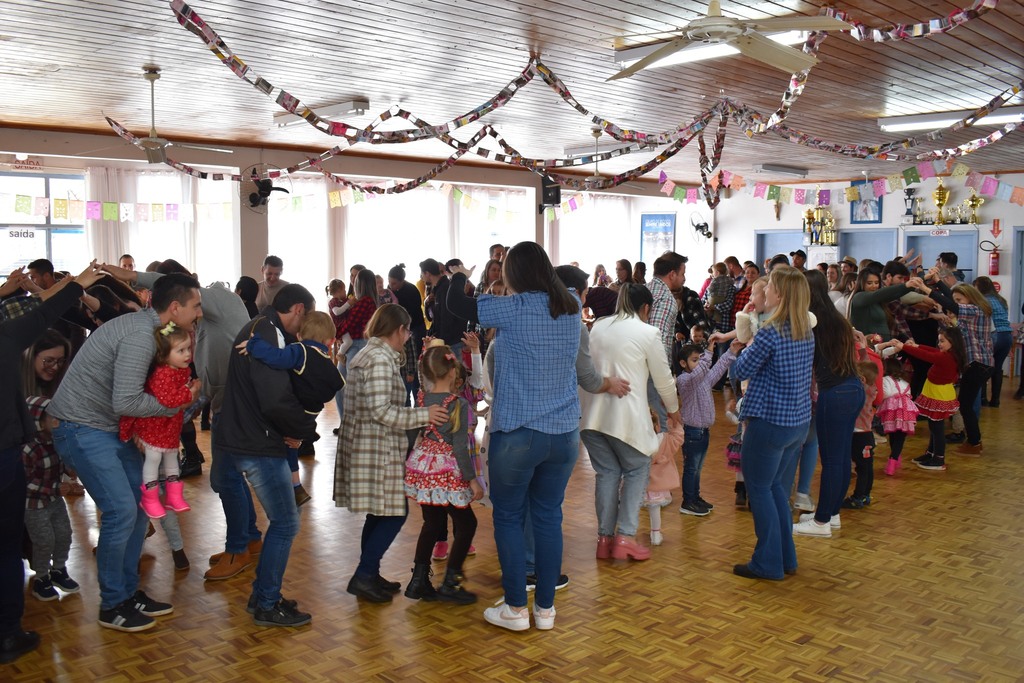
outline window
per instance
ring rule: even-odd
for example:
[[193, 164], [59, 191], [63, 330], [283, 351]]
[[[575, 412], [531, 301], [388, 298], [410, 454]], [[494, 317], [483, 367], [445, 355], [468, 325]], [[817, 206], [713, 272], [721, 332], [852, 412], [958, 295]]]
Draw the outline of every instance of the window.
[[[604, 265], [607, 274], [614, 280], [616, 259], [627, 259], [634, 263], [640, 255], [639, 217], [634, 227], [631, 221], [631, 196], [605, 196], [594, 194], [587, 197], [582, 207], [576, 211], [563, 213], [559, 222], [556, 236], [557, 250], [553, 255], [557, 264], [567, 264], [575, 260], [592, 280], [597, 264]], [[648, 275], [652, 272], [648, 263]]]
[[282, 185], [289, 188], [290, 194], [272, 198], [268, 206], [268, 243], [269, 253], [280, 257], [284, 264], [282, 279], [288, 282], [300, 284], [306, 288], [318, 302], [325, 300], [324, 289], [331, 277], [328, 273], [329, 251], [326, 247], [328, 243], [326, 181], [321, 178], [292, 177], [289, 183]]
[[[0, 193], [5, 197], [0, 203], [0, 278], [5, 279], [13, 270], [39, 258], [47, 258], [53, 262], [55, 269], [78, 273], [88, 262], [83, 256], [88, 253], [82, 219], [72, 219], [70, 211], [60, 218], [54, 216], [54, 199], [81, 201], [85, 199], [85, 181], [83, 176], [0, 173]], [[33, 205], [28, 214], [15, 210], [18, 195], [29, 197]], [[33, 215], [37, 198], [47, 198], [48, 215]]]

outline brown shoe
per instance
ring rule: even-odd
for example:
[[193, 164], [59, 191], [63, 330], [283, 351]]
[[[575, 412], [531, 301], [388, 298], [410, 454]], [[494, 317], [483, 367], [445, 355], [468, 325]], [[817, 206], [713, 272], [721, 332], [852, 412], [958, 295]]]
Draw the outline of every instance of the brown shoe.
[[293, 488], [296, 506], [299, 507], [311, 500], [311, 496], [304, 488], [301, 484]]
[[957, 453], [961, 455], [972, 457], [981, 457], [983, 448], [981, 442], [976, 444], [964, 443], [957, 448]]
[[[257, 539], [249, 542], [247, 549], [248, 553], [254, 558], [261, 553], [263, 543], [261, 539]], [[210, 556], [209, 560], [209, 564], [211, 567], [219, 563], [222, 557], [228, 553], [222, 552]]]
[[240, 554], [226, 553], [222, 555], [219, 562], [208, 570], [204, 575], [204, 579], [209, 580], [223, 580], [236, 576], [252, 564], [252, 559], [249, 552], [244, 552]]

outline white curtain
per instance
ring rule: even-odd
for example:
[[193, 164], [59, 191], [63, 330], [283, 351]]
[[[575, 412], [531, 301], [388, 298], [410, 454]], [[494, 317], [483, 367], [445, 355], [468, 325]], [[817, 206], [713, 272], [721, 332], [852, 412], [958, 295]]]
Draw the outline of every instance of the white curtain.
[[640, 246], [638, 228], [632, 225], [631, 213], [632, 197], [615, 195], [588, 194], [581, 209], [570, 212], [564, 212], [552, 231], [551, 238], [554, 246], [552, 257], [560, 264], [577, 261], [582, 269], [592, 275], [597, 264], [604, 265], [608, 274], [614, 278], [614, 265], [616, 260], [624, 258], [634, 262], [639, 258]]
[[[135, 203], [137, 194], [136, 171], [99, 167], [88, 167], [86, 174], [86, 197], [94, 201], [123, 203]], [[116, 262], [121, 255], [129, 252], [129, 239], [119, 220], [85, 220], [85, 231], [90, 256], [104, 262]]]

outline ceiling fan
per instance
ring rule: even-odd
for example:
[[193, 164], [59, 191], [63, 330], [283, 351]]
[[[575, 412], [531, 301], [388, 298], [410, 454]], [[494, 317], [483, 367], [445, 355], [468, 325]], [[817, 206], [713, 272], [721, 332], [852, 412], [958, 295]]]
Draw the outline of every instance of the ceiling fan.
[[231, 149], [220, 148], [211, 146], [180, 143], [174, 143], [158, 136], [155, 126], [155, 83], [160, 77], [160, 68], [155, 66], [143, 66], [143, 78], [150, 83], [151, 95], [151, 127], [148, 137], [140, 138], [138, 145], [145, 152], [148, 163], [165, 163], [167, 159], [167, 147], [174, 147], [194, 149], [229, 154], [233, 153]]
[[691, 21], [680, 30], [681, 35], [606, 80], [610, 81], [626, 78], [677, 52], [694, 45], [728, 44], [746, 56], [788, 73], [795, 73], [809, 68], [817, 63], [818, 59], [795, 48], [780, 44], [770, 39], [764, 32], [849, 30], [852, 26], [836, 18], [825, 16], [808, 16], [798, 15], [745, 20], [722, 16], [719, 0], [710, 0], [707, 15]]

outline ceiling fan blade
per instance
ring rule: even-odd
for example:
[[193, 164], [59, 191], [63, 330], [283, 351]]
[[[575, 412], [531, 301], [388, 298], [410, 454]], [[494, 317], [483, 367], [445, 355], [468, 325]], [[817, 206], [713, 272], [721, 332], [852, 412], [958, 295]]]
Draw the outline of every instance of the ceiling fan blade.
[[688, 46], [692, 42], [689, 38], [683, 37], [679, 37], [669, 42], [645, 57], [614, 75], [605, 80], [606, 82], [629, 77], [656, 62]]
[[746, 26], [762, 31], [774, 32], [791, 31], [789, 30], [806, 31], [848, 30], [854, 28], [849, 24], [833, 17], [821, 16], [784, 16], [782, 17], [775, 17], [759, 20], [743, 20]]
[[233, 150], [229, 149], [197, 144], [179, 143], [170, 142], [168, 145], [176, 147], [227, 154], [233, 154]]
[[766, 64], [790, 74], [799, 72], [809, 68], [818, 63], [816, 58], [797, 49], [777, 43], [758, 33], [754, 32], [737, 37], [730, 44], [737, 48], [743, 55]]

